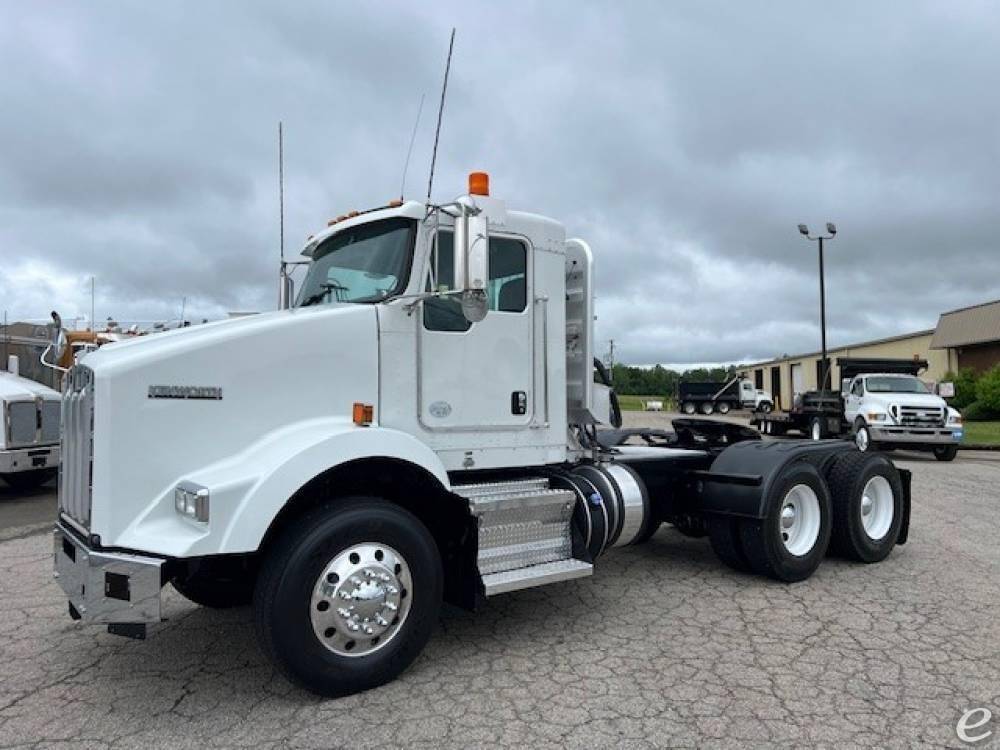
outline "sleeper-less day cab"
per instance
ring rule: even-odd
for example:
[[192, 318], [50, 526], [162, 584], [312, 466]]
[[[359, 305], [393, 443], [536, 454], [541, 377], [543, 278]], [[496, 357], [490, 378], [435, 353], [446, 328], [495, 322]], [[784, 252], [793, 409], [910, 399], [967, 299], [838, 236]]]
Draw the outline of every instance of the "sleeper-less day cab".
[[746, 429], [699, 420], [677, 420], [675, 436], [661, 445], [603, 447], [596, 428], [609, 420], [610, 387], [595, 381], [593, 338], [595, 261], [590, 247], [550, 218], [514, 210], [490, 195], [485, 174], [473, 173], [469, 193], [443, 206], [408, 201], [342, 217], [310, 239], [304, 251], [310, 263], [293, 308], [114, 344], [87, 355], [66, 377], [62, 419], [64, 440], [54, 564], [73, 618], [108, 624], [110, 631], [141, 638], [161, 616], [161, 587], [169, 583], [193, 602], [218, 607], [250, 603], [261, 647], [288, 678], [322, 695], [340, 695], [376, 686], [403, 672], [430, 639], [443, 600], [472, 610], [504, 592], [592, 575], [596, 559], [612, 548], [642, 543], [665, 521], [709, 541], [727, 565], [785, 581], [803, 580], [816, 569], [831, 544], [849, 557], [875, 563], [907, 538], [910, 476], [882, 456], [858, 453], [849, 442], [764, 443]]

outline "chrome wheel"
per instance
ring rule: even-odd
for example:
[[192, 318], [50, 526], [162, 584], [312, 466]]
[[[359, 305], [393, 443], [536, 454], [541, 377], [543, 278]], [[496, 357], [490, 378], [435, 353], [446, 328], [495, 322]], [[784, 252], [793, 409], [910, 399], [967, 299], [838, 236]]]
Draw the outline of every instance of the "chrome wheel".
[[858, 449], [863, 452], [869, 450], [870, 446], [870, 438], [867, 426], [859, 426], [856, 431], [855, 436], [855, 444]]
[[730, 408], [729, 404], [725, 402], [720, 402], [717, 407], [718, 412], [721, 414], [726, 414], [729, 412]]
[[779, 519], [782, 541], [787, 551], [794, 556], [800, 557], [808, 554], [814, 547], [819, 537], [821, 524], [821, 513], [819, 500], [814, 490], [805, 484], [797, 484], [790, 489], [784, 498]]
[[705, 416], [712, 414], [714, 410], [714, 405], [710, 402], [704, 402], [701, 406], [701, 411]]
[[863, 491], [860, 506], [861, 518], [865, 532], [872, 540], [877, 541], [885, 537], [892, 525], [894, 514], [894, 498], [892, 488], [885, 477], [879, 475], [871, 478], [866, 484]]
[[350, 546], [327, 564], [314, 586], [310, 609], [311, 622], [318, 640], [328, 649], [341, 656], [360, 656], [369, 654], [385, 646], [397, 635], [409, 612], [412, 599], [412, 577], [408, 564], [401, 554], [389, 546], [371, 541]]
[[696, 413], [696, 407], [694, 403], [690, 402], [685, 402], [682, 407], [683, 413], [690, 415]]

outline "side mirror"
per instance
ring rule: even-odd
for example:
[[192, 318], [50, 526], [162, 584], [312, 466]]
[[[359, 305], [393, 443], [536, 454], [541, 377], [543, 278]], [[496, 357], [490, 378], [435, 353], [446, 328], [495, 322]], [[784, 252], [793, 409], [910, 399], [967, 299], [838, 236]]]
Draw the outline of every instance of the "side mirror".
[[462, 203], [460, 207], [460, 213], [455, 222], [454, 244], [455, 248], [455, 287], [462, 292], [461, 304], [464, 317], [470, 322], [478, 322], [485, 318], [488, 308], [486, 293], [489, 280], [489, 243], [488, 220], [485, 214], [472, 208]]
[[60, 315], [55, 311], [51, 311], [52, 322], [49, 326], [49, 332], [50, 344], [53, 356], [53, 360], [57, 362], [61, 359], [65, 351], [67, 344], [67, 339]]

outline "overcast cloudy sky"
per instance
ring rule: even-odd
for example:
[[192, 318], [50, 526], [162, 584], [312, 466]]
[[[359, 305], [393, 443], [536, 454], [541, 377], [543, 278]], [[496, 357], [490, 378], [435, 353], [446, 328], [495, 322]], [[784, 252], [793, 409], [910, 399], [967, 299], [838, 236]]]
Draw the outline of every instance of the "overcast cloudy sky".
[[829, 340], [845, 343], [933, 326], [940, 311], [1000, 297], [1000, 8], [988, 2], [474, 3], [458, 3], [1, 3], [0, 17], [0, 305], [11, 319], [42, 318], [55, 306], [67, 317], [90, 314], [89, 278], [97, 276], [97, 319], [176, 320], [184, 297], [191, 320], [274, 307], [277, 253], [276, 122], [286, 123], [286, 239], [293, 252], [332, 215], [383, 203], [398, 193], [403, 161], [421, 94], [427, 95], [407, 183], [407, 197], [423, 197], [449, 29], [458, 27], [434, 198], [461, 193], [468, 170], [489, 170], [494, 193], [513, 207], [549, 214], [592, 243], [598, 260], [598, 336], [615, 339], [618, 358], [635, 363], [687, 363], [743, 360], [819, 348], [816, 248], [798, 235], [795, 224], [836, 222], [840, 231], [827, 250]]

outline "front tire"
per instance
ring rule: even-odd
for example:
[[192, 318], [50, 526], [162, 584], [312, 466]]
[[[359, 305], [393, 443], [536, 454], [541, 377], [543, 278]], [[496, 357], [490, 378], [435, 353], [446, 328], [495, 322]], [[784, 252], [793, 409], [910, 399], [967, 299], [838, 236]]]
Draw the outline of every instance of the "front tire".
[[431, 636], [441, 607], [443, 584], [442, 564], [435, 541], [421, 521], [403, 508], [376, 498], [354, 497], [326, 503], [291, 524], [275, 541], [264, 559], [254, 599], [256, 631], [263, 649], [288, 679], [319, 695], [336, 697], [369, 689], [393, 680], [417, 658]]
[[756, 410], [766, 414], [773, 412], [773, 403], [765, 401], [760, 403]]
[[833, 500], [833, 527], [831, 545], [837, 553], [865, 563], [879, 562], [889, 555], [896, 543], [902, 522], [902, 485], [898, 471], [888, 458], [875, 454], [848, 452], [838, 455], [829, 472], [829, 485]]
[[861, 418], [855, 423], [854, 438], [855, 445], [861, 453], [866, 453], [873, 452], [879, 449], [876, 442], [872, 440], [869, 427]]
[[946, 446], [936, 446], [933, 451], [936, 460], [948, 462], [953, 460], [957, 457], [958, 445], [948, 445]]
[[763, 519], [740, 521], [742, 549], [754, 572], [785, 582], [801, 581], [812, 575], [822, 561], [828, 547], [831, 533], [832, 505], [829, 491], [822, 477], [813, 465], [799, 462], [786, 467], [773, 483], [765, 500]]
[[30, 491], [35, 489], [55, 477], [58, 469], [50, 468], [0, 474], [0, 479], [3, 479], [12, 489], [20, 491]]

